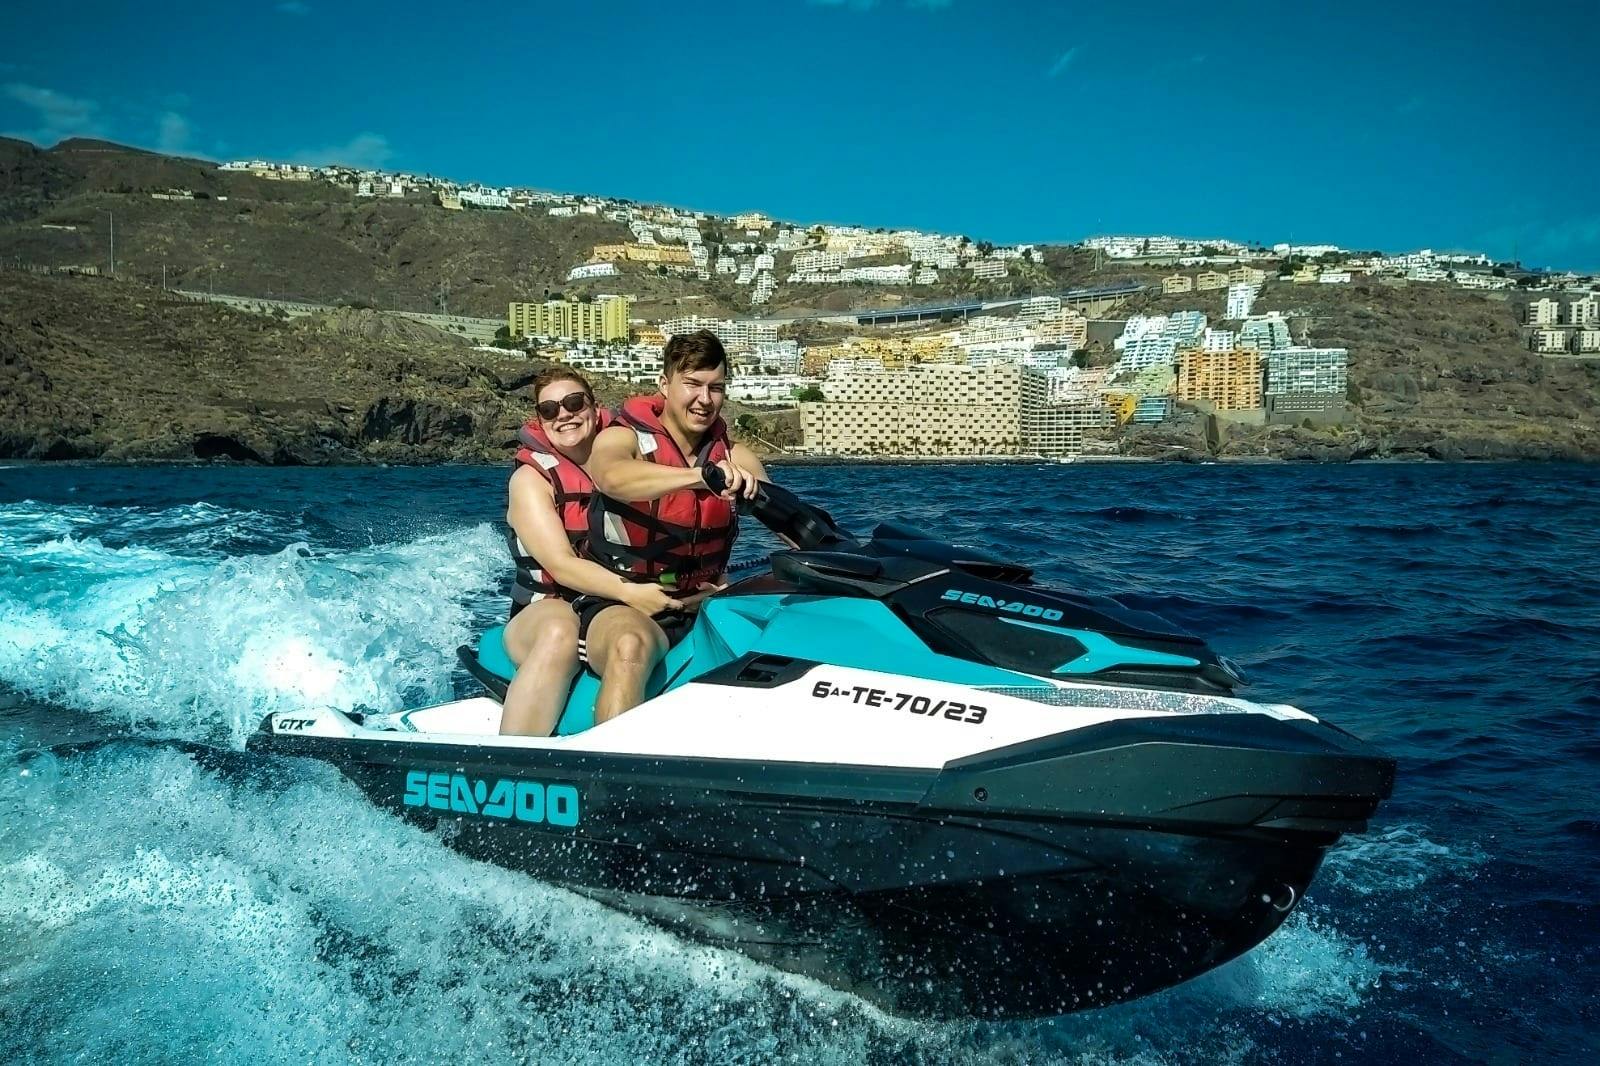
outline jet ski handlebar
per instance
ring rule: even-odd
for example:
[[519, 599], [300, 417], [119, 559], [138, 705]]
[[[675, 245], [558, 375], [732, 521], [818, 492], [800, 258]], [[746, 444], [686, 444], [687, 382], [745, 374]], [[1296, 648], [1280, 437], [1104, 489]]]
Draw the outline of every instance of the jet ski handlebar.
[[[753, 498], [739, 500], [740, 507], [768, 528], [801, 550], [814, 550], [858, 542], [857, 538], [839, 525], [826, 510], [806, 502], [784, 487], [768, 481], [761, 481]], [[720, 469], [708, 466], [705, 475], [707, 486], [719, 492], [718, 483], [725, 489], [727, 483]]]

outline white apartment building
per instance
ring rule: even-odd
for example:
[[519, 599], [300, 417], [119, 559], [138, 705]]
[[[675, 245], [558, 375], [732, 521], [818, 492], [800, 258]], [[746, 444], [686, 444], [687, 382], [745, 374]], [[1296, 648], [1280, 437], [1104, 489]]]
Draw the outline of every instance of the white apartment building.
[[1234, 350], [1237, 346], [1237, 335], [1235, 331], [1229, 330], [1205, 328], [1202, 339], [1202, 350], [1209, 352], [1221, 352]]
[[1449, 272], [1441, 268], [1427, 265], [1418, 265], [1407, 268], [1405, 276], [1410, 281], [1429, 283], [1435, 283], [1446, 282], [1450, 280]]
[[1027, 342], [1030, 349], [1036, 336], [1031, 325], [1019, 319], [1005, 318], [994, 316], [980, 316], [970, 320], [962, 329], [956, 332], [953, 343], [958, 347], [969, 348], [976, 346], [1019, 341]]
[[1259, 286], [1245, 282], [1237, 282], [1229, 284], [1224, 318], [1231, 320], [1239, 320], [1247, 318], [1250, 314], [1259, 291]]
[[1534, 326], [1552, 326], [1558, 324], [1560, 304], [1556, 299], [1545, 297], [1528, 303], [1526, 311], [1526, 324]]
[[1007, 265], [1003, 260], [986, 258], [972, 260], [968, 265], [973, 279], [998, 279], [1006, 277], [1008, 272]]
[[1575, 332], [1573, 339], [1573, 351], [1580, 353], [1591, 353], [1600, 352], [1600, 329], [1590, 328], [1584, 328]]
[[1581, 327], [1600, 324], [1600, 297], [1590, 294], [1574, 300], [1567, 305], [1566, 321], [1568, 325]]
[[1318, 277], [1318, 282], [1324, 284], [1346, 284], [1352, 282], [1352, 275], [1350, 271], [1323, 271]]
[[775, 265], [775, 259], [772, 254], [763, 252], [756, 256], [754, 262], [755, 269], [758, 271], [771, 271]]
[[739, 264], [738, 272], [735, 280], [735, 284], [740, 285], [748, 285], [753, 281], [756, 273], [756, 269], [753, 262], [747, 262]]
[[1059, 297], [1051, 296], [1036, 296], [1023, 301], [1018, 311], [1018, 316], [1023, 319], [1034, 320], [1039, 320], [1058, 315], [1061, 311], [1061, 301]]
[[846, 267], [839, 272], [839, 281], [850, 283], [905, 285], [910, 283], [912, 267], [910, 263], [889, 265], [856, 267]]
[[846, 266], [847, 258], [842, 252], [830, 252], [817, 249], [809, 249], [795, 253], [791, 260], [790, 266], [792, 271], [803, 274], [817, 272], [837, 272]]
[[1238, 347], [1264, 352], [1293, 346], [1288, 322], [1277, 311], [1266, 315], [1252, 317], [1243, 322], [1238, 333]]
[[619, 271], [615, 264], [610, 262], [600, 262], [581, 265], [573, 268], [568, 272], [567, 279], [571, 281], [602, 277], [617, 276]]
[[757, 275], [754, 283], [751, 298], [752, 305], [759, 305], [767, 302], [776, 289], [777, 283], [771, 272], [763, 271]]
[[555, 206], [547, 209], [547, 217], [575, 217], [577, 213], [577, 208], [570, 206]]
[[1318, 348], [1291, 346], [1266, 352], [1266, 395], [1315, 394], [1344, 396], [1347, 386], [1348, 351], [1341, 348]]
[[719, 275], [725, 275], [734, 274], [737, 269], [736, 261], [731, 257], [724, 255], [720, 255], [716, 258], [714, 266], [715, 272]]
[[459, 195], [462, 203], [482, 208], [493, 208], [508, 209], [510, 205], [509, 196], [502, 192], [483, 189], [463, 189]]
[[746, 319], [717, 319], [688, 315], [665, 320], [660, 325], [662, 332], [669, 337], [698, 331], [704, 329], [716, 334], [726, 347], [752, 348], [761, 344], [778, 342], [779, 324]]
[[752, 362], [766, 372], [778, 374], [798, 374], [800, 370], [801, 356], [798, 343], [792, 339], [781, 341], [762, 341], [751, 346]]
[[913, 283], [917, 285], [932, 285], [937, 283], [939, 279], [938, 271], [931, 266], [918, 266], [913, 276]]
[[1547, 354], [1564, 353], [1569, 350], [1569, 342], [1566, 331], [1557, 328], [1543, 327], [1534, 330], [1530, 338], [1530, 343], [1533, 350], [1540, 353]]

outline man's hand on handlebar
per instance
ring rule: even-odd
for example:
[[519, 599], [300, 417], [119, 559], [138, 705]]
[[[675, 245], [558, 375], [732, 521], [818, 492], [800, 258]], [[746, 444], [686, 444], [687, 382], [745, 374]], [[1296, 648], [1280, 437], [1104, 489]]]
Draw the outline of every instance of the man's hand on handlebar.
[[737, 500], [742, 496], [745, 500], [753, 499], [759, 491], [760, 481], [748, 470], [729, 460], [722, 460], [703, 469], [702, 476], [709, 488], [727, 500]]

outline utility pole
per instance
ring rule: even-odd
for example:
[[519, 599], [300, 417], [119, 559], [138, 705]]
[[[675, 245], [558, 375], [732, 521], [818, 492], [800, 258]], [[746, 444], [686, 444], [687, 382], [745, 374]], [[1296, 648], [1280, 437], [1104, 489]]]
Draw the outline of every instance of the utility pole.
[[110, 269], [109, 274], [114, 277], [115, 271], [115, 246], [114, 213], [110, 210], [105, 210], [108, 215], [109, 223], [110, 263]]

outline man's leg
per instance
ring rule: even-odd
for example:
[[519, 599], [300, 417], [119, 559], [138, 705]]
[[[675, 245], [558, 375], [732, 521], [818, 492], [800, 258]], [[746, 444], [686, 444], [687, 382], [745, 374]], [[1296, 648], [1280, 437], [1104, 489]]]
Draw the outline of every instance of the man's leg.
[[600, 610], [588, 625], [585, 637], [586, 659], [601, 679], [601, 687], [595, 706], [594, 718], [597, 725], [613, 718], [642, 702], [649, 676], [668, 648], [668, 641], [660, 626], [635, 608], [619, 604]]
[[508, 623], [503, 637], [507, 654], [519, 667], [507, 690], [500, 733], [547, 737], [554, 732], [578, 666], [578, 620], [570, 605], [560, 599], [546, 598], [528, 605]]

